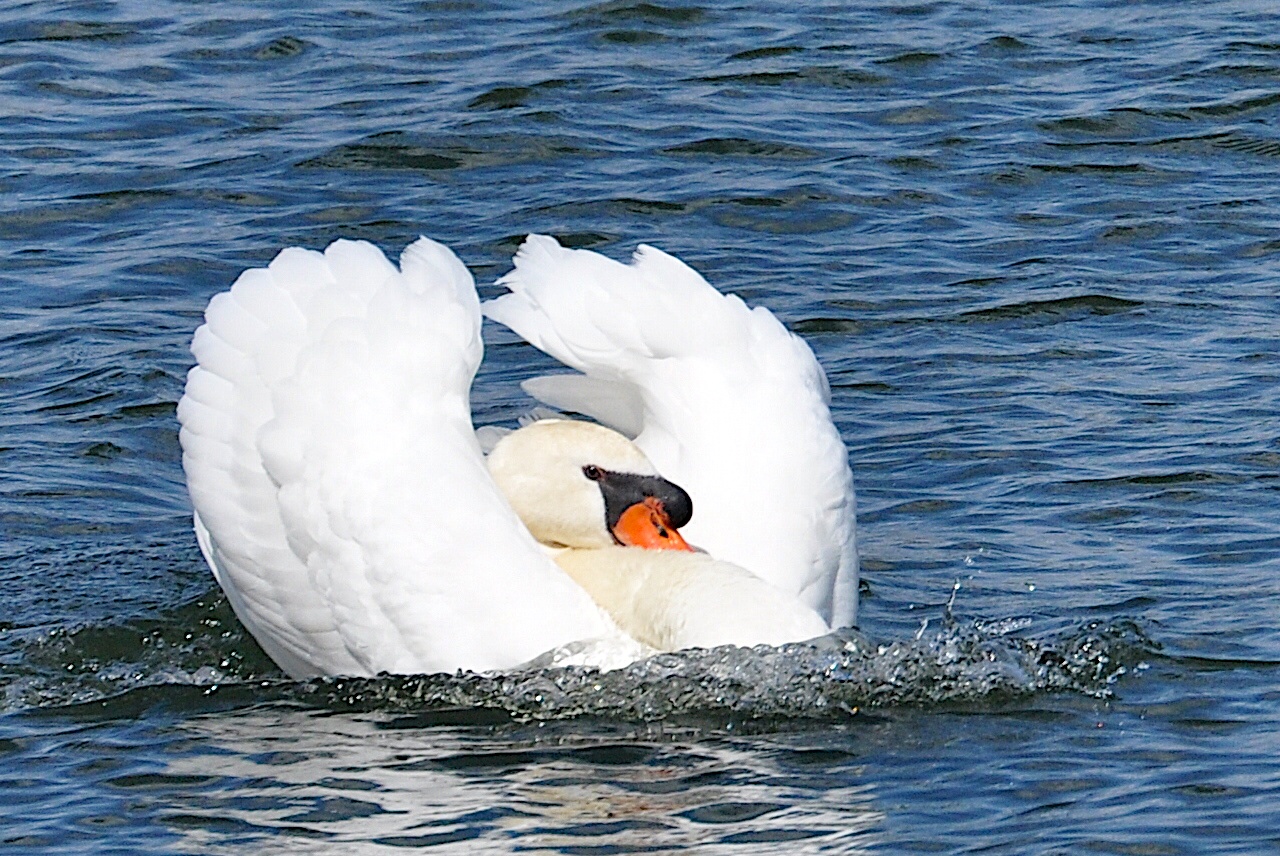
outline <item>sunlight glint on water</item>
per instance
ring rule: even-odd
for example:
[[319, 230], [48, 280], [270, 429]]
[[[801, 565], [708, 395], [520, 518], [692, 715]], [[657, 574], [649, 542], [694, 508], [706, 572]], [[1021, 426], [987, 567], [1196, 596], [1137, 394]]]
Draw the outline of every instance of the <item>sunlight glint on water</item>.
[[[1263, 853], [1276, 849], [1280, 566], [1280, 361], [1275, 352], [1280, 63], [1272, 6], [1250, 0], [1185, 3], [754, 5], [750, 8], [626, 1], [610, 3], [353, 5], [287, 11], [255, 3], [19, 6], [0, 11], [0, 243], [0, 710], [0, 841], [6, 853], [623, 851]], [[676, 654], [604, 677], [571, 670], [291, 684], [251, 642], [214, 587], [192, 538], [172, 411], [191, 360], [187, 348], [207, 298], [290, 243], [319, 249], [338, 237], [367, 238], [392, 254], [423, 233], [457, 249], [486, 293], [530, 230], [622, 258], [643, 241], [679, 255], [720, 287], [767, 306], [812, 344], [827, 371], [858, 486], [865, 591], [859, 633], [812, 650]], [[512, 424], [530, 405], [517, 383], [551, 366], [504, 331], [493, 329], [473, 400], [478, 423]]]

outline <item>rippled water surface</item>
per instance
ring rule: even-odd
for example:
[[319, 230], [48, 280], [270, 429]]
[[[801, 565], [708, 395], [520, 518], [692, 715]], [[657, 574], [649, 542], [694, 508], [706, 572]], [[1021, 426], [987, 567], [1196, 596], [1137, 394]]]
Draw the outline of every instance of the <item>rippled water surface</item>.
[[[274, 3], [11, 2], [0, 7], [0, 796], [5, 853], [533, 852], [1247, 853], [1280, 851], [1280, 324], [1280, 18], [1271, 2], [917, 3], [696, 5], [682, 2], [356, 3], [281, 9]], [[392, 253], [423, 233], [455, 247], [489, 296], [522, 235], [535, 230], [621, 258], [643, 241], [680, 255], [722, 288], [768, 306], [812, 344], [830, 377], [859, 492], [864, 595], [860, 629], [812, 648], [670, 654], [610, 675], [538, 667], [519, 673], [290, 684], [241, 629], [207, 573], [191, 534], [173, 413], [190, 359], [186, 348], [208, 297], [283, 247], [365, 237]], [[505, 331], [488, 329], [489, 355], [473, 396], [478, 422], [509, 423], [529, 405], [516, 383], [549, 364]]]

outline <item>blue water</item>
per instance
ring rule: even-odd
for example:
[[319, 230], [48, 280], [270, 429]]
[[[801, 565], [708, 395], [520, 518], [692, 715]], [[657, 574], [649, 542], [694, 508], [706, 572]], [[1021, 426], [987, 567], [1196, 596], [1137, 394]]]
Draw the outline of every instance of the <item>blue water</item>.
[[[1251, 853], [1280, 851], [1280, 298], [1280, 18], [1271, 2], [696, 4], [685, 2], [355, 3], [9, 3], [0, 8], [0, 798], [5, 853], [536, 852]], [[421, 233], [453, 246], [489, 295], [522, 235], [535, 230], [621, 258], [643, 241], [680, 255], [721, 288], [768, 306], [811, 343], [828, 373], [859, 492], [864, 595], [859, 634], [824, 650], [671, 656], [609, 678], [566, 671], [291, 685], [241, 629], [204, 568], [191, 532], [173, 411], [191, 360], [186, 348], [208, 298], [288, 244], [319, 248], [339, 237], [367, 238], [393, 254]], [[474, 402], [478, 422], [509, 423], [530, 405], [516, 385], [548, 362], [493, 328]]]

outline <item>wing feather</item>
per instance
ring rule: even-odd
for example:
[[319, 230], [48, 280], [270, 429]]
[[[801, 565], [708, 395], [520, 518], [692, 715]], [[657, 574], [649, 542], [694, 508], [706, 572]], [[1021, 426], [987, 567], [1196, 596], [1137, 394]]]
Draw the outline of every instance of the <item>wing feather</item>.
[[529, 393], [553, 406], [586, 414], [632, 436], [661, 472], [690, 491], [696, 509], [686, 536], [718, 558], [741, 565], [806, 602], [838, 627], [855, 622], [858, 584], [854, 493], [846, 449], [830, 416], [828, 382], [810, 348], [763, 307], [749, 308], [739, 297], [720, 294], [686, 263], [650, 246], [639, 246], [629, 266], [588, 251], [564, 249], [551, 237], [533, 235], [517, 251], [513, 271], [499, 281], [510, 292], [484, 304], [484, 313], [583, 376], [554, 376], [525, 382]]
[[338, 241], [323, 253], [287, 248], [265, 269], [246, 271], [227, 292], [214, 297], [192, 344], [197, 361], [179, 408], [182, 441], [199, 545], [238, 616], [273, 658], [293, 676], [508, 668], [570, 641], [608, 635], [613, 627], [589, 598], [546, 557], [490, 481], [469, 417], [469, 388], [482, 354], [479, 308], [469, 272], [447, 248], [423, 238], [404, 252], [399, 270], [369, 243]]

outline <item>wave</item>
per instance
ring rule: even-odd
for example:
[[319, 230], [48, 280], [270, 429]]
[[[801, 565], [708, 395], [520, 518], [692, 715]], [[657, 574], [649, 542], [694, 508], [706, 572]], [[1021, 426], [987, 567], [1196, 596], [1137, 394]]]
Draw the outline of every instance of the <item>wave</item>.
[[1064, 691], [1109, 698], [1114, 682], [1140, 665], [1157, 648], [1134, 621], [1094, 621], [1054, 639], [1029, 639], [1008, 633], [1022, 621], [954, 622], [908, 640], [878, 642], [852, 629], [809, 643], [747, 649], [729, 647], [662, 654], [609, 673], [579, 667], [540, 668], [499, 675], [460, 674], [322, 680], [309, 683], [301, 695], [328, 708], [417, 712], [481, 710], [519, 720], [547, 720], [587, 717], [645, 721], [706, 716], [753, 720], [846, 719], [864, 710], [903, 705], [929, 705]]
[[1078, 320], [1093, 316], [1102, 316], [1130, 312], [1142, 306], [1143, 302], [1101, 294], [1084, 294], [1045, 299], [1029, 300], [962, 312], [958, 317], [963, 320], [978, 321], [1002, 321], [1012, 319], [1034, 318], [1047, 321]]
[[242, 627], [220, 592], [211, 592], [177, 608], [151, 616], [70, 628], [0, 627], [0, 660], [8, 664], [0, 677], [0, 711], [56, 708], [99, 701], [141, 688], [163, 686], [211, 687], [221, 684], [279, 680], [281, 673]]
[[934, 627], [927, 623], [913, 638], [885, 641], [851, 628], [812, 642], [776, 647], [698, 649], [658, 655], [612, 672], [554, 664], [573, 655], [570, 645], [511, 672], [332, 678], [295, 683], [281, 675], [237, 622], [221, 594], [210, 594], [154, 620], [34, 634], [5, 658], [22, 660], [0, 687], [5, 709], [68, 713], [91, 710], [94, 716], [129, 716], [155, 704], [199, 711], [281, 700], [335, 711], [374, 710], [413, 715], [428, 723], [469, 724], [597, 718], [638, 721], [728, 716], [736, 720], [843, 720], [869, 709], [994, 700], [1043, 693], [1065, 692], [1108, 698], [1116, 681], [1136, 669], [1159, 648], [1136, 622], [1126, 619], [1097, 620], [1045, 637], [1021, 636], [1031, 619], [959, 620], [946, 611]]
[[342, 170], [359, 172], [384, 171], [435, 172], [549, 162], [564, 159], [582, 160], [600, 156], [609, 146], [602, 140], [577, 140], [569, 137], [516, 134], [488, 135], [470, 134], [466, 138], [409, 134], [403, 131], [387, 131], [368, 136], [358, 141], [338, 145], [295, 164], [300, 169]]

